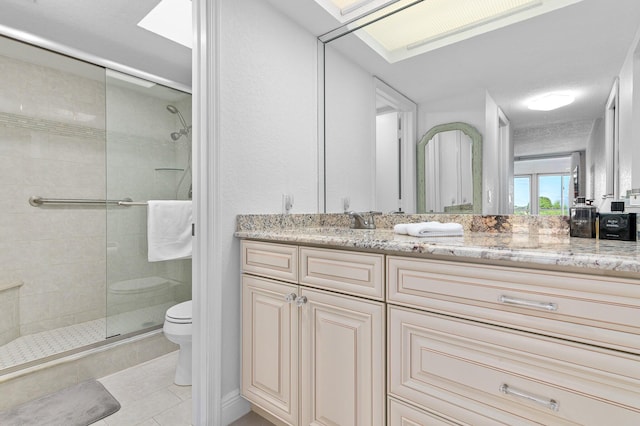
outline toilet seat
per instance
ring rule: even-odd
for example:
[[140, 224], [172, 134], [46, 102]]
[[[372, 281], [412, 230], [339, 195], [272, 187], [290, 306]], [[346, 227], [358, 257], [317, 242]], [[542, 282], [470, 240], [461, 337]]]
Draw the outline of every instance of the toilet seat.
[[192, 324], [192, 301], [190, 300], [173, 306], [167, 310], [165, 317], [166, 321], [177, 324]]

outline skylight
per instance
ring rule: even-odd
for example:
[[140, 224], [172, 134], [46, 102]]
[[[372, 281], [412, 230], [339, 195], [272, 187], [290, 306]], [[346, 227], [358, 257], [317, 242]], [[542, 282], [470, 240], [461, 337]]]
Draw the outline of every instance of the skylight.
[[162, 0], [159, 4], [146, 15], [138, 24], [138, 26], [187, 47], [192, 48], [193, 37], [192, 24], [192, 4], [191, 0]]

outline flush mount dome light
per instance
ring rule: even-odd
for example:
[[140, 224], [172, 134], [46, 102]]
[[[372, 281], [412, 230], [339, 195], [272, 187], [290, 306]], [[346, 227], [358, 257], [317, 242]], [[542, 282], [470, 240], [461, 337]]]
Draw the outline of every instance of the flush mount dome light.
[[570, 104], [574, 102], [575, 98], [574, 94], [557, 92], [552, 92], [535, 98], [528, 102], [527, 105], [528, 109], [532, 110], [541, 111], [551, 111]]

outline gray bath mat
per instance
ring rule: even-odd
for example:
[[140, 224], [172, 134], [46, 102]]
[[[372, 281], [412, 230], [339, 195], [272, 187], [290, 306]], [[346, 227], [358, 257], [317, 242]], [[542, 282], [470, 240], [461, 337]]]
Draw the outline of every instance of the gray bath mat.
[[95, 380], [89, 380], [45, 396], [0, 413], [0, 425], [5, 426], [86, 426], [112, 414], [120, 409], [120, 403], [105, 389], [103, 385]]

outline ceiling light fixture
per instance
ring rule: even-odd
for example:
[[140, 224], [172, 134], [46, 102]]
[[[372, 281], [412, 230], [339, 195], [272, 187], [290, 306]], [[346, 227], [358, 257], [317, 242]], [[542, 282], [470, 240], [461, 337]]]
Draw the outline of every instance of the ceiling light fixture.
[[528, 109], [538, 111], [550, 111], [569, 105], [575, 101], [575, 97], [573, 94], [565, 92], [551, 92], [535, 98], [528, 102], [527, 105]]
[[346, 15], [372, 2], [374, 0], [363, 0], [350, 4], [349, 6], [343, 7], [340, 10], [341, 15]]
[[425, 0], [402, 9], [382, 19], [375, 21], [354, 33], [390, 63], [402, 60], [483, 34], [582, 1], [582, 0]]
[[[450, 3], [445, 6], [450, 10], [442, 11], [435, 11], [438, 15], [438, 21], [433, 35], [416, 42], [407, 44], [406, 47], [409, 50], [417, 48], [431, 42], [461, 33], [519, 13], [531, 8], [540, 6], [543, 0], [521, 0], [519, 1], [469, 2], [466, 3], [474, 3], [475, 8], [468, 10], [455, 8], [454, 5]], [[469, 8], [469, 4], [465, 7]]]
[[192, 4], [191, 0], [162, 0], [158, 5], [147, 14], [137, 25], [147, 30], [180, 44], [188, 48], [192, 48], [193, 39], [192, 22]]

